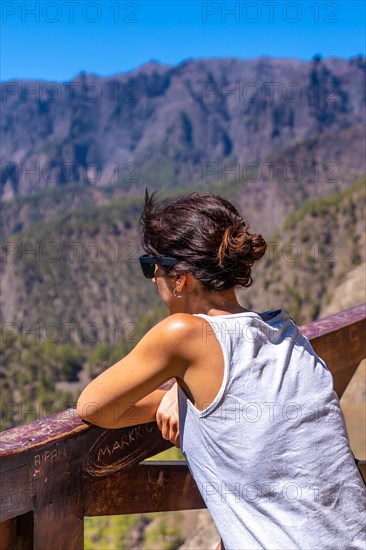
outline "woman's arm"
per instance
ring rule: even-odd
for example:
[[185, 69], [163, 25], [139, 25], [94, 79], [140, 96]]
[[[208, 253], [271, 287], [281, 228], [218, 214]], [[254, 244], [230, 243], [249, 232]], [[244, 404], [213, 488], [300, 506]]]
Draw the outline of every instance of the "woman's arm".
[[[166, 394], [166, 390], [156, 390], [151, 393], [136, 403], [132, 405], [121, 414], [121, 411], [118, 411], [118, 405], [112, 412], [113, 417], [108, 420], [103, 412], [97, 404], [90, 403], [82, 404], [78, 402], [77, 410], [80, 417], [89, 422], [96, 425], [107, 428], [122, 428], [155, 421], [158, 408], [162, 400]], [[104, 415], [102, 419], [102, 414]]]
[[189, 320], [190, 316], [185, 314], [174, 314], [164, 319], [150, 330], [127, 356], [105, 371], [89, 384], [80, 395], [77, 405], [77, 411], [80, 417], [89, 422], [105, 428], [115, 428], [153, 421], [158, 407], [166, 392], [158, 389], [163, 383], [177, 376], [183, 378], [187, 366], [186, 355], [187, 341], [189, 342], [191, 327]]

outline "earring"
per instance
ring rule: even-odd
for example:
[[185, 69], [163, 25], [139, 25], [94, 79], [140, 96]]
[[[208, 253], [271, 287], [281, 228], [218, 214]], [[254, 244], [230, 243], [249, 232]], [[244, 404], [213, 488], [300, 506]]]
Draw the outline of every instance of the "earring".
[[175, 288], [174, 287], [172, 294], [173, 292], [173, 296], [177, 298], [181, 298], [183, 297], [183, 293], [182, 293], [178, 295], [177, 293], [177, 289]]

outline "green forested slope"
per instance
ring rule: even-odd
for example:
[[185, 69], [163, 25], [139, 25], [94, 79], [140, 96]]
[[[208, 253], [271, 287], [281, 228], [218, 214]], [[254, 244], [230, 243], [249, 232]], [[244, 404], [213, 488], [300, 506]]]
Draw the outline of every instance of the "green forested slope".
[[319, 200], [309, 200], [294, 214], [287, 219], [282, 228], [276, 231], [268, 240], [268, 248], [265, 255], [253, 270], [253, 286], [240, 292], [242, 302], [247, 306], [258, 311], [269, 309], [284, 308], [300, 325], [316, 319], [322, 307], [330, 301], [336, 289], [352, 268], [365, 261], [365, 181], [364, 177], [347, 190]]

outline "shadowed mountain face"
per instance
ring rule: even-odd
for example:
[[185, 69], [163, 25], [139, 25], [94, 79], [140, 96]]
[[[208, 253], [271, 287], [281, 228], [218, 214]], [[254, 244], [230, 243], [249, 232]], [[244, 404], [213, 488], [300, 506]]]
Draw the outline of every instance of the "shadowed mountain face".
[[[327, 132], [337, 133], [364, 123], [365, 90], [364, 85], [365, 58], [359, 57], [349, 60], [316, 58], [311, 62], [263, 58], [247, 61], [232, 59], [211, 59], [185, 62], [173, 67], [150, 63], [128, 73], [105, 77], [81, 73], [73, 80], [65, 83], [20, 81], [2, 83], [1, 164], [1, 195], [7, 200], [47, 188], [76, 183], [95, 186], [122, 183], [125, 191], [137, 186], [143, 177], [144, 183], [154, 183], [155, 187], [199, 181], [205, 182], [226, 180], [233, 176], [248, 176], [247, 169], [284, 149], [322, 136]], [[351, 156], [345, 140], [338, 148], [346, 150], [345, 157]]]

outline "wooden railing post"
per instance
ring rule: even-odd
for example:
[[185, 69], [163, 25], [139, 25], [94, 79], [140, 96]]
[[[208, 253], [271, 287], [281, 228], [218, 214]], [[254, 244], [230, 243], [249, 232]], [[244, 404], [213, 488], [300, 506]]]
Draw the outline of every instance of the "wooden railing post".
[[84, 518], [83, 514], [76, 514], [73, 503], [63, 502], [55, 502], [39, 509], [34, 512], [34, 550], [83, 550], [84, 546]]

